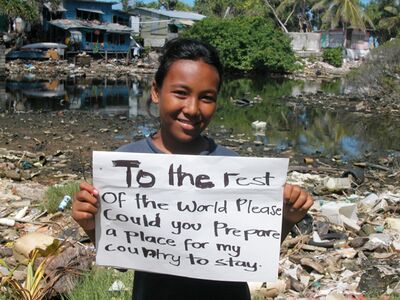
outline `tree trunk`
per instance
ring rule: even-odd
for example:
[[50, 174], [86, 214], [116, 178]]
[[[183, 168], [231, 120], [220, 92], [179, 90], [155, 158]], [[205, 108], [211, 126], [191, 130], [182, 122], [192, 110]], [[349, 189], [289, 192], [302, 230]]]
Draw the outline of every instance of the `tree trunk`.
[[286, 33], [288, 33], [288, 31], [286, 27], [280, 19], [277, 14], [275, 10], [271, 4], [270, 4], [268, 0], [264, 0], [264, 1], [266, 4], [271, 10], [273, 14], [284, 31]]

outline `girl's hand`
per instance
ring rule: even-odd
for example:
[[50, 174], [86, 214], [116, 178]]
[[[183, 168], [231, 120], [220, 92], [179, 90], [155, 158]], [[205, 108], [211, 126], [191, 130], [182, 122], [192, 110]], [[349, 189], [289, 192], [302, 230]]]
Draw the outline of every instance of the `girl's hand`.
[[283, 223], [290, 223], [292, 226], [302, 220], [305, 216], [310, 207], [313, 205], [314, 201], [311, 195], [300, 187], [296, 185], [289, 184], [285, 184], [284, 189], [283, 217]]
[[95, 225], [95, 215], [97, 212], [98, 206], [98, 202], [97, 195], [98, 197], [98, 192], [93, 186], [86, 182], [82, 182], [80, 185], [80, 191], [75, 194], [73, 199], [72, 208], [72, 217], [85, 231], [90, 237], [94, 233]]

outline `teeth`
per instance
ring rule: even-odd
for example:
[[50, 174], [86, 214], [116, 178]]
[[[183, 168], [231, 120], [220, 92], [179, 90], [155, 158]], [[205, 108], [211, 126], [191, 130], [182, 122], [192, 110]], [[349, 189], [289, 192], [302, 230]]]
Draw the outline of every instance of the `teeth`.
[[186, 120], [183, 120], [179, 119], [180, 122], [187, 124], [191, 124], [191, 125], [196, 123], [194, 122]]

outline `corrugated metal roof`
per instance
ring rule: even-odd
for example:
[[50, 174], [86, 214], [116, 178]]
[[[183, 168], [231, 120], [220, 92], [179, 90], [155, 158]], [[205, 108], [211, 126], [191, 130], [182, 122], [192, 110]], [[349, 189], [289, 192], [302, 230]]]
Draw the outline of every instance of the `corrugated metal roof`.
[[104, 14], [104, 12], [100, 10], [89, 9], [85, 8], [77, 8], [77, 10], [79, 10], [87, 12], [91, 12], [99, 14]]
[[97, 24], [93, 22], [81, 20], [58, 19], [48, 22], [55, 26], [65, 30], [76, 29], [81, 29], [102, 30], [107, 32], [122, 33], [130, 33], [134, 30], [127, 26], [122, 25], [114, 23], [107, 23]]
[[172, 11], [156, 9], [137, 7], [136, 10], [141, 10], [161, 15], [172, 18], [183, 19], [187, 19], [195, 21], [197, 21], [201, 20], [207, 16], [205, 16], [194, 12], [178, 11]]

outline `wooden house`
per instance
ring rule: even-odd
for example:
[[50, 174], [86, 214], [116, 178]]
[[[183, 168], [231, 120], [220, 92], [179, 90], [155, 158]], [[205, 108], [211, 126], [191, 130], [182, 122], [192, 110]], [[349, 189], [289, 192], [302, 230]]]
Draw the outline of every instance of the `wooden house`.
[[194, 12], [178, 11], [172, 10], [172, 11], [160, 9], [154, 9], [137, 7], [129, 11], [131, 14], [139, 16], [140, 21], [140, 34], [144, 41], [144, 45], [157, 48], [164, 46], [165, 42], [170, 39], [176, 38], [183, 29], [191, 26], [197, 21], [202, 20], [205, 16]]
[[130, 36], [139, 33], [129, 26], [130, 15], [120, 10], [113, 9], [113, 5], [118, 4], [118, 1], [110, 0], [62, 0], [59, 6], [55, 8], [48, 4], [44, 6], [43, 15], [43, 26], [49, 41], [67, 44], [72, 51], [84, 51], [94, 53], [102, 52], [117, 53], [126, 53], [130, 51], [134, 42]]

